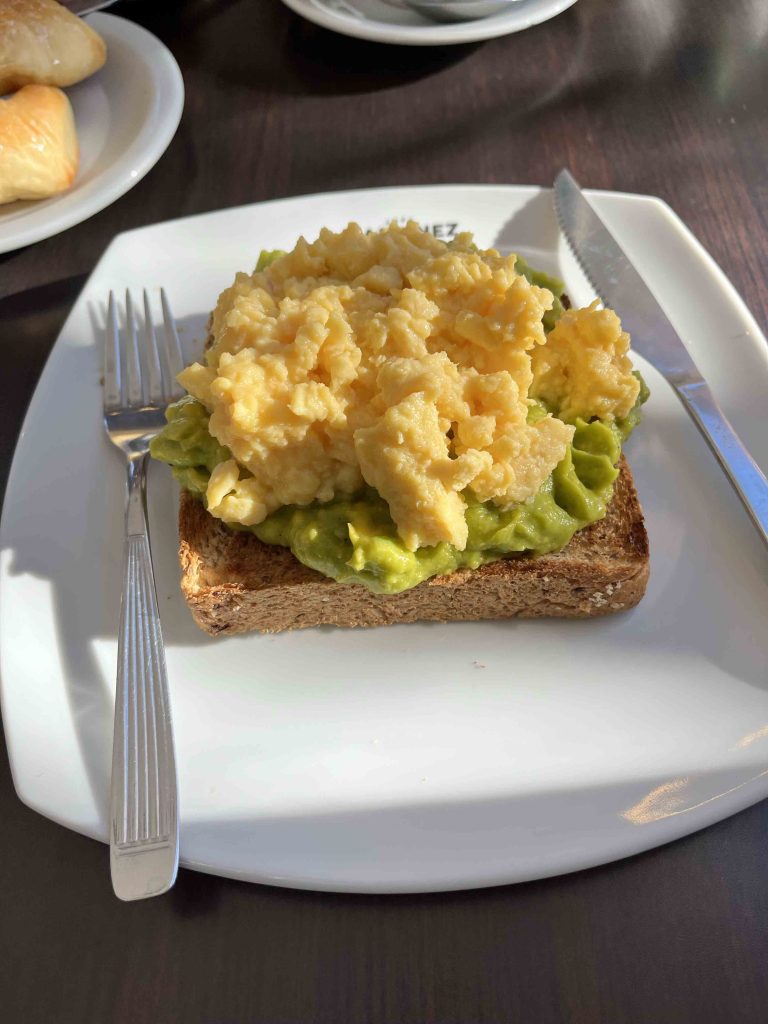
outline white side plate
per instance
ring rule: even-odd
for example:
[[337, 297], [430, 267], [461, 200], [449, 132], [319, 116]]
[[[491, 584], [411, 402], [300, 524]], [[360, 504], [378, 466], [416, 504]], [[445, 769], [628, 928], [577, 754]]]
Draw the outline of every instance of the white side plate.
[[[643, 365], [652, 393], [644, 423], [627, 446], [653, 545], [651, 584], [638, 610], [606, 619], [405, 626], [365, 631], [319, 629], [276, 636], [209, 640], [194, 627], [178, 590], [175, 488], [166, 467], [155, 466], [150, 482], [153, 541], [169, 669], [181, 786], [182, 860], [189, 867], [272, 884], [335, 890], [386, 891], [438, 890], [519, 881], [587, 867], [653, 847], [727, 816], [768, 794], [767, 555], [725, 478], [663, 380]], [[238, 269], [253, 267], [259, 248], [283, 247], [354, 218], [368, 228], [411, 215], [441, 235], [471, 228], [481, 244], [518, 249], [543, 269], [559, 269], [575, 301], [589, 301], [590, 293], [558, 235], [549, 191], [525, 187], [445, 186], [348, 192], [265, 203], [148, 227], [116, 237], [92, 275], [61, 332], [32, 401], [13, 463], [2, 522], [0, 568], [2, 704], [15, 784], [23, 802], [72, 829], [105, 839], [121, 561], [123, 467], [101, 434], [99, 333], [109, 289], [166, 286], [191, 354], [199, 347], [208, 311]], [[654, 198], [595, 192], [598, 210], [658, 296], [757, 459], [768, 464], [768, 423], [764, 415], [768, 362], [766, 341], [724, 276], [674, 214]]]
[[94, 14], [88, 18], [89, 24], [104, 37], [109, 50], [106, 65], [93, 76], [66, 90], [74, 111], [80, 148], [80, 164], [75, 181], [67, 192], [46, 200], [18, 202], [0, 206], [0, 253], [13, 250], [56, 234], [83, 221], [106, 207], [132, 188], [155, 165], [175, 134], [184, 105], [184, 87], [180, 70], [169, 50], [147, 30], [129, 21], [108, 14]]

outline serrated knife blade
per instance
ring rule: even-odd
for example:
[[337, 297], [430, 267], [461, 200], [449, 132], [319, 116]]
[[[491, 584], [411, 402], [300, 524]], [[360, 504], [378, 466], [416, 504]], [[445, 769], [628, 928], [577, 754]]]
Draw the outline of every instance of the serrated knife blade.
[[570, 173], [563, 169], [554, 181], [555, 209], [560, 227], [576, 259], [602, 302], [616, 311], [632, 340], [632, 347], [645, 358], [666, 378], [703, 435], [738, 494], [764, 542], [768, 545], [768, 482], [721, 409], [685, 346], [647, 285], [595, 211]]

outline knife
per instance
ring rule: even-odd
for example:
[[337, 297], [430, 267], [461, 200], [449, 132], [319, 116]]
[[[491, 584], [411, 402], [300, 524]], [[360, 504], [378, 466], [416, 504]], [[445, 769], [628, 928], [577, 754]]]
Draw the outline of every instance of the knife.
[[764, 542], [768, 545], [768, 481], [746, 448], [722, 410], [686, 348], [650, 290], [586, 198], [568, 170], [561, 170], [554, 182], [555, 208], [560, 227], [575, 257], [600, 300], [618, 313], [632, 340], [632, 347], [658, 370], [671, 386], [709, 445], [739, 496]]

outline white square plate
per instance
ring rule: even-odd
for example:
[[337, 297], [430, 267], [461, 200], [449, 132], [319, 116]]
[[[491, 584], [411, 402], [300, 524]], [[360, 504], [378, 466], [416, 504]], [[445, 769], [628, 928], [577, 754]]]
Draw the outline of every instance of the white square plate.
[[[634, 612], [596, 620], [419, 624], [372, 630], [317, 629], [276, 636], [210, 640], [194, 627], [178, 590], [175, 486], [166, 467], [154, 466], [150, 481], [152, 535], [169, 670], [180, 779], [181, 861], [190, 867], [261, 882], [331, 890], [384, 891], [441, 890], [524, 880], [583, 868], [650, 848], [725, 817], [768, 794], [768, 680], [766, 676], [767, 554], [712, 456], [662, 379], [638, 360], [653, 392], [643, 424], [627, 445], [653, 546], [648, 595]], [[543, 269], [558, 270], [579, 304], [592, 296], [559, 237], [548, 191], [528, 187], [443, 186], [348, 192], [277, 201], [147, 227], [117, 237], [100, 261], [60, 334], [30, 406], [11, 471], [3, 516], [0, 572], [2, 706], [16, 789], [24, 803], [72, 829], [106, 839], [122, 534], [123, 466], [101, 431], [100, 349], [108, 290], [166, 287], [192, 357], [199, 348], [208, 311], [237, 270], [251, 268], [260, 248], [283, 247], [354, 218], [367, 228], [410, 215], [442, 236], [469, 228], [481, 244], [517, 250]], [[758, 461], [768, 463], [768, 346], [725, 277], [673, 213], [654, 198], [595, 192], [596, 207], [658, 297]]]

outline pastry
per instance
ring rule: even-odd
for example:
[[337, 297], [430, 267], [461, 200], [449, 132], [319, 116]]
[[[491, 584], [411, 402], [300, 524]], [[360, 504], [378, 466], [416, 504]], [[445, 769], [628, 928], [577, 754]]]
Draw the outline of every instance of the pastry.
[[44, 85], [28, 85], [6, 99], [0, 99], [0, 204], [12, 202], [19, 199], [41, 199], [57, 194], [69, 188], [73, 181], [78, 167], [78, 146], [72, 109], [66, 95], [59, 89]]
[[86, 23], [54, 0], [0, 0], [0, 96], [28, 84], [38, 84], [65, 87], [77, 83], [102, 67], [106, 59], [106, 46], [102, 38]]

